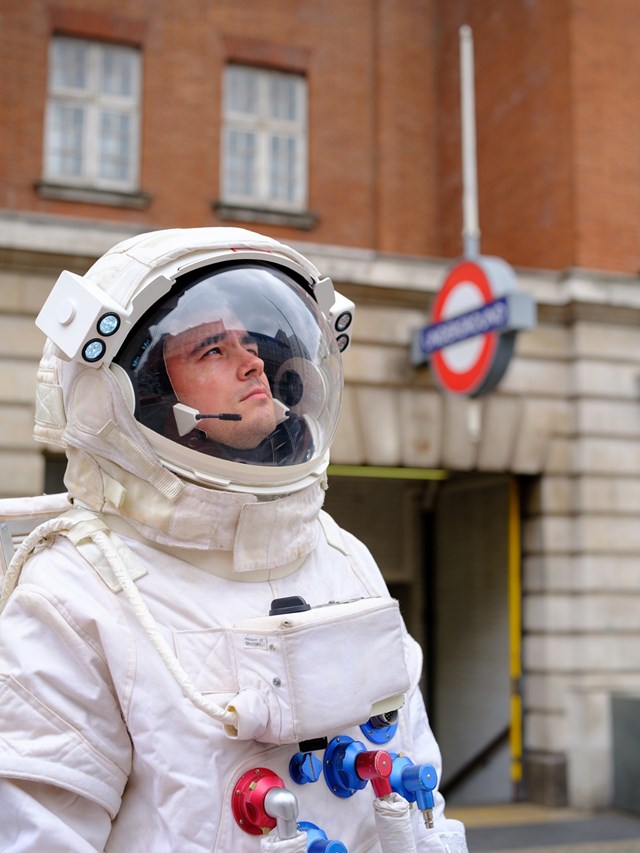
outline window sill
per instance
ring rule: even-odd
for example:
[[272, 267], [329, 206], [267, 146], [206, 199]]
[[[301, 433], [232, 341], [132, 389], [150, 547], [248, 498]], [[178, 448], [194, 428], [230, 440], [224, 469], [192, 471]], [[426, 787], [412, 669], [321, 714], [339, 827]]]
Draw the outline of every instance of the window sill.
[[231, 204], [220, 201], [214, 201], [211, 206], [218, 217], [224, 220], [250, 222], [258, 222], [273, 225], [279, 225], [307, 230], [311, 230], [317, 225], [318, 215], [311, 212], [295, 212]]
[[36, 192], [41, 198], [66, 201], [80, 202], [138, 209], [144, 209], [149, 205], [151, 198], [149, 194], [142, 192], [126, 192], [100, 189], [91, 187], [51, 183], [46, 181], [40, 181], [35, 184]]

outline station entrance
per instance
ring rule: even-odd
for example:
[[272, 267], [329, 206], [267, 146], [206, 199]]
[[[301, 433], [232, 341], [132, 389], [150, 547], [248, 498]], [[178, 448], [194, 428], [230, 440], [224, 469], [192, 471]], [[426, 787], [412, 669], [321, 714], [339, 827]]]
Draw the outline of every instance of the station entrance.
[[[444, 771], [441, 786], [449, 804], [462, 805], [510, 802], [514, 797], [514, 783], [519, 781], [521, 730], [519, 696], [511, 688], [519, 686], [520, 610], [519, 565], [519, 533], [514, 528], [514, 482], [507, 476], [456, 475], [407, 469], [331, 468], [325, 508], [339, 524], [361, 539], [369, 548], [381, 569], [392, 594], [398, 599], [409, 630], [424, 649], [423, 688], [431, 723], [443, 754]], [[514, 554], [514, 535], [518, 552]]]

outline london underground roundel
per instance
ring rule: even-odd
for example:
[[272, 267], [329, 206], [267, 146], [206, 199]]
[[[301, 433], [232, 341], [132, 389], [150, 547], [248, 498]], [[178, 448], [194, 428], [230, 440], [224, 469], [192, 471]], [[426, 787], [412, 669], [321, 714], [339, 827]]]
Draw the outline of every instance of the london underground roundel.
[[451, 393], [472, 396], [479, 396], [493, 390], [504, 375], [512, 355], [517, 331], [535, 325], [535, 306], [530, 296], [517, 290], [516, 276], [511, 267], [500, 258], [480, 257], [457, 262], [448, 272], [441, 288], [435, 297], [431, 311], [431, 324], [415, 333], [412, 346], [412, 363], [416, 365], [429, 361], [433, 375], [440, 387]]

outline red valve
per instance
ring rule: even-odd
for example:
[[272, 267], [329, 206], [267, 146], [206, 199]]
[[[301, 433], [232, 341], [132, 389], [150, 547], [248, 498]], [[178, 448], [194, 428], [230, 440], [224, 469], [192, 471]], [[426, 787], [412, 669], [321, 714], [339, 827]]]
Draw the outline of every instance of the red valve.
[[377, 751], [367, 751], [358, 753], [355, 759], [355, 766], [356, 772], [359, 778], [365, 780], [371, 780], [371, 784], [375, 794], [379, 798], [392, 793], [392, 788], [389, 779], [393, 767], [393, 763], [390, 754], [382, 749]]
[[393, 767], [391, 755], [384, 750], [366, 751], [363, 744], [344, 735], [335, 738], [328, 744], [323, 761], [324, 777], [329, 788], [337, 797], [348, 798], [366, 786], [367, 781], [371, 780], [376, 797], [380, 798], [392, 793], [390, 778]]
[[250, 834], [255, 835], [266, 834], [276, 826], [277, 820], [265, 812], [265, 798], [268, 792], [274, 788], [285, 788], [283, 780], [269, 769], [259, 767], [248, 771], [242, 775], [234, 787], [232, 799], [232, 808], [234, 817], [241, 829]]

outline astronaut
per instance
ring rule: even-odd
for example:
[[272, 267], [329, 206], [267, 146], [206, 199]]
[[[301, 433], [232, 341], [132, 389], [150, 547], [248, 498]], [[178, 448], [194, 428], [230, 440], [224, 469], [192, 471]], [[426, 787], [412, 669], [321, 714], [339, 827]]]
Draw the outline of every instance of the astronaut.
[[[258, 850], [304, 851], [320, 830], [352, 853], [466, 852], [464, 826], [444, 816], [443, 797], [433, 790], [433, 829], [406, 799], [380, 785], [352, 779], [357, 761], [338, 774], [333, 760], [345, 745], [370, 757], [371, 774], [394, 757], [440, 770], [440, 758], [419, 691], [421, 657], [368, 550], [322, 510], [330, 446], [340, 414], [342, 389], [341, 351], [348, 346], [354, 307], [299, 253], [273, 239], [242, 229], [202, 228], [146, 233], [120, 243], [98, 260], [84, 276], [62, 273], [36, 322], [48, 338], [38, 374], [35, 438], [66, 448], [66, 507], [25, 539], [7, 569], [0, 606], [0, 849], [11, 850], [230, 853]], [[259, 785], [269, 782], [296, 804], [288, 819], [272, 812], [270, 792], [255, 806]], [[387, 802], [403, 810], [404, 841], [380, 820], [374, 807]]]

